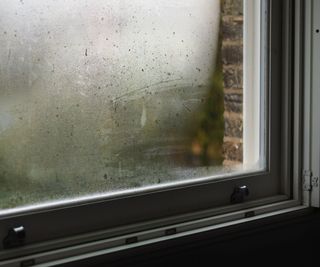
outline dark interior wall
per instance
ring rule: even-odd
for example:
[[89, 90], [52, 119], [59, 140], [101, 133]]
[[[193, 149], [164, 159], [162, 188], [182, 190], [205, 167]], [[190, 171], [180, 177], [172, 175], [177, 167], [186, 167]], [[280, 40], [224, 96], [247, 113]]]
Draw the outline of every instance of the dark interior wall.
[[283, 219], [279, 221], [268, 219], [261, 224], [251, 223], [238, 227], [235, 229], [230, 228], [219, 233], [204, 233], [194, 236], [146, 247], [139, 248], [128, 251], [115, 254], [80, 263], [70, 264], [68, 266], [91, 266], [95, 267], [112, 266], [120, 267], [125, 266], [135, 267], [158, 266], [221, 266], [222, 263], [228, 266], [258, 266], [263, 265], [278, 266], [278, 263], [282, 262], [293, 265], [305, 266], [310, 263], [314, 266], [319, 266], [320, 230], [320, 213], [317, 209], [311, 213]]

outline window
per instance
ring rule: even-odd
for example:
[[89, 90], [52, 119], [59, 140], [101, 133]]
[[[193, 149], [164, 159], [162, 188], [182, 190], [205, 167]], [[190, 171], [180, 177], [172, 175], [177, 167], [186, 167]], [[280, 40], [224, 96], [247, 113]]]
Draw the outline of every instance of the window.
[[[256, 2], [243, 2], [197, 1], [192, 0], [172, 6], [167, 0], [155, 5], [151, 3], [134, 2], [127, 6], [120, 2], [97, 1], [89, 5], [84, 1], [75, 2], [66, 10], [61, 8], [62, 2], [42, 3], [38, 1], [3, 3], [2, 12], [3, 42], [2, 57], [7, 63], [2, 75], [1, 110], [1, 153], [2, 209], [14, 208], [99, 194], [115, 194], [124, 190], [155, 188], [159, 186], [202, 180], [241, 171], [249, 172], [266, 169], [264, 139], [259, 127], [265, 125], [264, 102], [259, 102], [266, 89], [264, 85], [260, 87], [260, 5]], [[22, 18], [33, 16], [26, 24]], [[68, 19], [62, 24], [61, 18], [67, 15]]]
[[[260, 38], [258, 34], [260, 26], [259, 5], [249, 2], [245, 6], [245, 14], [250, 20], [244, 19], [243, 2], [197, 1], [192, 0], [172, 6], [168, 0], [156, 4], [137, 1], [129, 5], [116, 1], [96, 1], [89, 6], [85, 0], [69, 4], [67, 9], [63, 9], [64, 2], [3, 3], [2, 10], [3, 43], [2, 56], [7, 62], [2, 78], [1, 147], [2, 209], [103, 194], [115, 194], [119, 191], [161, 186], [188, 180], [197, 181], [243, 170], [247, 172], [265, 169], [264, 155], [259, 154], [264, 142], [260, 135], [259, 125], [265, 122], [259, 95], [264, 93], [265, 87], [259, 85]], [[243, 38], [243, 22], [247, 30]], [[23, 17], [32, 17], [26, 24]]]
[[[296, 97], [301, 90], [296, 81], [292, 82], [293, 72], [300, 74], [291, 61], [299, 59], [301, 37], [299, 33], [300, 5], [282, 1], [224, 0], [159, 1], [155, 3], [147, 1], [73, 1], [33, 1], [0, 1], [1, 12], [0, 59], [7, 64], [1, 66], [0, 79], [0, 193], [1, 203], [0, 236], [3, 240], [11, 227], [23, 226], [28, 235], [22, 248], [4, 250], [0, 257], [12, 258], [55, 249], [87, 242], [86, 252], [159, 237], [168, 233], [186, 232], [192, 229], [299, 205], [301, 194], [298, 189], [301, 157], [292, 142], [300, 139], [301, 103]], [[231, 196], [242, 188], [250, 189], [243, 202], [231, 203]], [[47, 254], [36, 262], [44, 262], [62, 257], [57, 253], [49, 259]], [[71, 249], [67, 257], [79, 253]], [[114, 237], [113, 241], [93, 242]]]

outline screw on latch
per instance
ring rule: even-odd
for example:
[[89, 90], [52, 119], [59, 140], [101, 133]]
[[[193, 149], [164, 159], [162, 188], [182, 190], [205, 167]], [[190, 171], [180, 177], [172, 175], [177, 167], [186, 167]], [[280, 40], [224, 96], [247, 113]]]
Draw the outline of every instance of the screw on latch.
[[249, 191], [248, 187], [244, 185], [245, 186], [239, 186], [235, 187], [230, 200], [232, 204], [241, 203], [245, 200], [243, 199], [249, 195]]
[[3, 243], [3, 247], [6, 249], [17, 247], [24, 245], [26, 237], [26, 232], [24, 227], [22, 226], [18, 226], [20, 227], [14, 227], [10, 229], [9, 230], [7, 236], [4, 238]]

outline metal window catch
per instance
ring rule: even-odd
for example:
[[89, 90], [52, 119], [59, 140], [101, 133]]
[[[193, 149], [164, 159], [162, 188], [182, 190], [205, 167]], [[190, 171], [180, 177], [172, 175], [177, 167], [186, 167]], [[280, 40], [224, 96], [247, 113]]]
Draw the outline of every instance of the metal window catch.
[[245, 200], [243, 199], [249, 195], [249, 191], [248, 187], [244, 185], [245, 186], [239, 186], [235, 187], [233, 192], [231, 196], [231, 202], [232, 204], [241, 203]]
[[26, 232], [24, 227], [22, 226], [18, 226], [20, 227], [16, 227], [9, 229], [7, 236], [5, 237], [3, 241], [3, 245], [4, 249], [7, 249], [17, 247], [24, 245], [26, 237]]

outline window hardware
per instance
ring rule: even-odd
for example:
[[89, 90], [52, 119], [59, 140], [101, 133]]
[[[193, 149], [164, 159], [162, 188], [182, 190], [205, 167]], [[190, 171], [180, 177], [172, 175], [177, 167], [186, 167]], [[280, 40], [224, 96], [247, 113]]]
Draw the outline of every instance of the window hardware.
[[24, 226], [20, 226], [18, 227], [14, 227], [10, 229], [9, 230], [7, 236], [4, 238], [3, 243], [3, 247], [6, 249], [17, 247], [21, 246], [25, 244], [26, 234], [26, 232]]
[[33, 259], [27, 259], [29, 260], [25, 260], [20, 263], [20, 265], [21, 267], [25, 267], [34, 266], [35, 264], [35, 260]]
[[131, 237], [126, 239], [125, 243], [127, 244], [131, 244], [136, 243], [138, 242], [138, 238], [135, 236], [136, 237]]
[[303, 190], [306, 191], [310, 191], [312, 190], [311, 181], [312, 174], [311, 170], [304, 170], [303, 175]]
[[303, 190], [311, 192], [313, 188], [319, 187], [319, 177], [314, 177], [312, 171], [308, 170], [305, 170], [303, 173]]
[[170, 228], [172, 229], [168, 229], [165, 231], [165, 235], [173, 235], [177, 233], [177, 229], [175, 228]]
[[231, 203], [235, 204], [237, 203], [241, 203], [245, 200], [243, 199], [249, 195], [249, 190], [247, 186], [245, 185], [243, 186], [241, 186], [235, 187], [233, 192], [231, 196]]
[[312, 177], [311, 180], [311, 184], [312, 188], [320, 186], [319, 185], [319, 177]]
[[246, 212], [244, 216], [246, 218], [250, 218], [255, 216], [255, 211], [248, 211], [250, 212]]
[[311, 192], [313, 188], [319, 187], [319, 177], [317, 177], [313, 176], [313, 174], [311, 170], [305, 170], [303, 173], [303, 190]]

